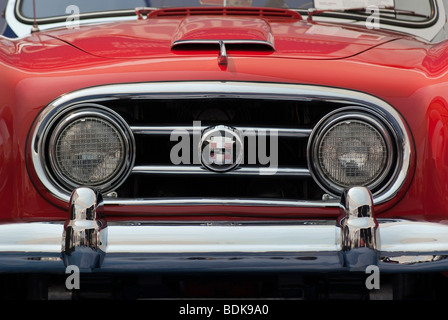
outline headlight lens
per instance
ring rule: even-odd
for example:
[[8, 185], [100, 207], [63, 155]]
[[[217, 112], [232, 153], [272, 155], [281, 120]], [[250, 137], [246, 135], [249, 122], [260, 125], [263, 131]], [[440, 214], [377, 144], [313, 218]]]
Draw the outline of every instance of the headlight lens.
[[317, 126], [310, 140], [309, 153], [310, 169], [325, 190], [334, 195], [339, 195], [346, 188], [352, 186], [365, 186], [373, 190], [381, 184], [390, 171], [393, 157], [393, 149], [390, 136], [387, 127], [382, 121], [371, 115], [361, 114], [340, 113], [331, 116]]
[[132, 149], [129, 143], [130, 138], [122, 124], [109, 114], [96, 111], [83, 110], [65, 117], [55, 128], [50, 141], [50, 156], [53, 171], [60, 182], [67, 187], [71, 188], [82, 185], [96, 186], [103, 190], [112, 186], [129, 167], [129, 160], [132, 153]]

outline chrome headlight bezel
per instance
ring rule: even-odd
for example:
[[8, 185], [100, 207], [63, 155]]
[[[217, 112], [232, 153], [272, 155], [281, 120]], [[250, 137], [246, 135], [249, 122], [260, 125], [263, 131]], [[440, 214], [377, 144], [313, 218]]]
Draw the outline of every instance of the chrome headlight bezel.
[[[308, 165], [310, 172], [314, 179], [325, 192], [334, 197], [339, 197], [342, 193], [344, 189], [350, 186], [363, 186], [368, 188], [372, 192], [374, 196], [379, 194], [391, 184], [401, 169], [401, 150], [399, 147], [400, 140], [394, 127], [383, 114], [378, 113], [371, 109], [367, 108], [354, 107], [346, 107], [335, 110], [319, 121], [311, 133], [308, 143], [307, 151]], [[319, 152], [320, 146], [325, 136], [329, 131], [342, 123], [348, 122], [353, 122], [362, 123], [374, 130], [383, 141], [386, 154], [382, 168], [370, 181], [363, 184], [342, 185], [335, 182], [334, 179], [330, 178], [322, 167], [319, 158]]]
[[[115, 112], [101, 105], [90, 103], [85, 103], [72, 106], [63, 110], [52, 117], [45, 127], [45, 131], [42, 134], [41, 147], [40, 160], [44, 167], [47, 177], [62, 190], [66, 192], [70, 192], [75, 188], [81, 186], [89, 186], [99, 190], [104, 193], [114, 190], [122, 184], [131, 172], [134, 165], [135, 157], [135, 143], [132, 131], [123, 118]], [[57, 162], [55, 154], [56, 142], [62, 132], [71, 124], [82, 119], [97, 119], [106, 123], [116, 132], [123, 144], [123, 157], [121, 162], [113, 174], [101, 181], [90, 183], [83, 183], [70, 178], [65, 174]]]

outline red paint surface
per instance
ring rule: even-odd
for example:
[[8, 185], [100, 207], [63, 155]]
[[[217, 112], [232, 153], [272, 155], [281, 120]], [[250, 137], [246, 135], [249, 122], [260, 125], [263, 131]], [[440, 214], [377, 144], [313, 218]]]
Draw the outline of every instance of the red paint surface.
[[[66, 219], [66, 210], [48, 202], [37, 190], [26, 167], [26, 143], [31, 125], [40, 111], [53, 100], [64, 93], [91, 86], [118, 83], [204, 80], [274, 82], [319, 85], [362, 91], [380, 98], [394, 106], [406, 120], [413, 137], [415, 164], [406, 185], [394, 200], [376, 208], [380, 217], [419, 219], [439, 221], [448, 220], [448, 110], [447, 41], [433, 46], [405, 36], [389, 33], [376, 33], [362, 28], [309, 24], [303, 20], [291, 19], [264, 20], [270, 29], [264, 36], [272, 34], [276, 50], [272, 52], [266, 51], [236, 50], [227, 52], [229, 57], [227, 68], [221, 68], [217, 63], [217, 51], [192, 50], [172, 51], [170, 47], [176, 35], [198, 34], [200, 28], [196, 26], [193, 33], [178, 31], [184, 17], [156, 17], [149, 20], [83, 27], [78, 31], [60, 30], [38, 33], [26, 38], [14, 40], [0, 39], [0, 221], [23, 220], [45, 220]], [[154, 207], [137, 207], [128, 212], [121, 206], [107, 208], [107, 215], [119, 218], [127, 214], [154, 219], [218, 219], [291, 219], [313, 217], [337, 217], [338, 209], [325, 209], [218, 206], [184, 207], [180, 206]], [[230, 23], [228, 18], [213, 17], [217, 24]], [[261, 18], [246, 18], [255, 24]]]

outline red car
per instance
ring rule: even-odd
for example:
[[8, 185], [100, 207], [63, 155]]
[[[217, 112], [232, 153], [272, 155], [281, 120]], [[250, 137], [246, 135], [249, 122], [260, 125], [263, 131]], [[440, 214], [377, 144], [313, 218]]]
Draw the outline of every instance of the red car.
[[[252, 297], [330, 299], [341, 294], [359, 299], [388, 298], [405, 299], [424, 292], [425, 297], [446, 297], [448, 261], [448, 44], [446, 40], [448, 0], [379, 0], [354, 8], [350, 1], [180, 0], [87, 1], [11, 0], [6, 3], [0, 26], [0, 147], [0, 271], [1, 295], [8, 297], [74, 298], [96, 293], [110, 297]], [[81, 288], [65, 288], [69, 270], [80, 271]], [[102, 282], [108, 289], [88, 284]], [[38, 290], [25, 290], [32, 282]], [[156, 274], [162, 280], [151, 282]]]

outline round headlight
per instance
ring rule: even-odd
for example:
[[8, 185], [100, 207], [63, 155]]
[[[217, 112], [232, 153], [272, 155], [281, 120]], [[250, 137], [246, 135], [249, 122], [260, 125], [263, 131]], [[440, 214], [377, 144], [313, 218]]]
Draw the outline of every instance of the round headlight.
[[85, 185], [97, 187], [103, 191], [112, 188], [129, 169], [133, 151], [130, 143], [132, 139], [128, 131], [121, 120], [114, 114], [92, 110], [80, 110], [65, 117], [57, 124], [52, 134], [49, 145], [51, 165], [58, 181], [69, 188]]
[[353, 186], [364, 186], [373, 191], [381, 185], [390, 172], [394, 154], [390, 135], [386, 126], [382, 121], [370, 114], [339, 112], [321, 121], [314, 131], [310, 139], [308, 155], [311, 172], [326, 191], [334, 195], [340, 195], [345, 188]]

